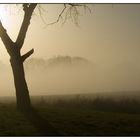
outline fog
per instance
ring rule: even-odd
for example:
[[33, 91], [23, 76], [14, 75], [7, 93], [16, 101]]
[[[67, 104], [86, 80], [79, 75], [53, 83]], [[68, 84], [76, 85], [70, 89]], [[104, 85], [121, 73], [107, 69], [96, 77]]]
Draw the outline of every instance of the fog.
[[[63, 56], [59, 56], [46, 60], [40, 58], [36, 58], [30, 59], [25, 62], [25, 70], [26, 78], [30, 91], [30, 95], [46, 95], [79, 94], [84, 94], [102, 92], [110, 92], [131, 91], [139, 91], [140, 89], [139, 85], [140, 81], [140, 67], [133, 63], [127, 63], [113, 64], [115, 65], [109, 64], [97, 64], [92, 61], [85, 59], [87, 58], [77, 57]], [[9, 65], [5, 65], [0, 62], [0, 96], [15, 96], [15, 91], [13, 78], [12, 71]]]
[[[84, 94], [102, 92], [102, 93], [111, 92], [130, 91], [140, 91], [140, 66], [139, 62], [140, 58], [139, 54], [140, 50], [139, 43], [140, 45], [140, 30], [139, 26], [140, 22], [139, 14], [140, 6], [139, 4], [114, 4], [114, 7], [110, 4], [91, 4], [87, 5], [91, 8], [92, 13], [83, 13], [83, 9], [79, 9], [80, 14], [79, 21], [79, 27], [76, 27], [70, 20], [63, 26], [58, 24], [45, 28], [40, 17], [34, 15], [31, 22], [31, 27], [29, 28], [24, 46], [21, 53], [24, 54], [33, 47], [35, 51], [33, 55], [34, 58], [28, 59], [25, 63], [25, 73], [30, 93], [30, 95], [41, 95], [72, 94], [79, 93]], [[1, 41], [0, 48], [0, 81], [0, 96], [15, 96], [15, 92], [13, 76], [11, 68], [8, 62], [9, 57], [4, 46]], [[23, 17], [23, 13], [18, 14], [8, 15], [3, 11], [3, 24], [12, 39], [16, 39]], [[47, 11], [42, 15], [47, 23], [54, 21], [58, 14], [62, 9], [63, 5], [53, 5], [43, 4], [42, 7]], [[17, 6], [13, 10], [17, 14]], [[51, 57], [57, 55], [62, 55], [58, 57]], [[83, 57], [76, 57], [81, 56]]]

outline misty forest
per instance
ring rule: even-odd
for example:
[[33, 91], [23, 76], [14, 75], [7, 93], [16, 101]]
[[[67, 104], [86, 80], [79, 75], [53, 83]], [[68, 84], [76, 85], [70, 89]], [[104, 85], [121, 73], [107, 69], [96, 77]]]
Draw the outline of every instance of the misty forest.
[[139, 64], [140, 56], [139, 54], [140, 50], [140, 30], [139, 26], [140, 22], [140, 4], [82, 4], [78, 3], [50, 4], [25, 3], [23, 4], [0, 4], [0, 82], [0, 136], [94, 136], [140, 136], [140, 62]]

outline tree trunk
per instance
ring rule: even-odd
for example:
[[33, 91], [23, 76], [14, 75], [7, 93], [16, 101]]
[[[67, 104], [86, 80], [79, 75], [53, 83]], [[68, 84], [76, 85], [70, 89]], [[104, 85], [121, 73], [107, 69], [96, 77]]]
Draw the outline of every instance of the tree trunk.
[[12, 40], [7, 33], [6, 29], [3, 26], [0, 19], [0, 37], [2, 40], [2, 41], [4, 44], [7, 51], [10, 56], [10, 61], [13, 73], [15, 86], [16, 91], [17, 103], [17, 107], [20, 109], [24, 109], [26, 110], [31, 107], [30, 99], [29, 94], [28, 88], [27, 85], [25, 78], [24, 68], [23, 63], [34, 51], [34, 49], [32, 49], [22, 56], [21, 57], [20, 51], [24, 43], [24, 42], [28, 28], [29, 27], [31, 18], [35, 8], [36, 8], [37, 4], [37, 3], [27, 3], [23, 5], [24, 16], [22, 24], [20, 28], [19, 34], [18, 34], [16, 42], [13, 42]]
[[12, 56], [10, 59], [10, 61], [12, 68], [14, 78], [14, 82], [16, 91], [17, 104], [17, 108], [21, 110], [21, 109], [23, 110], [24, 109], [26, 110], [30, 108], [31, 106], [29, 92], [25, 78], [24, 68], [22, 58], [19, 53], [19, 55], [15, 54], [17, 55]]

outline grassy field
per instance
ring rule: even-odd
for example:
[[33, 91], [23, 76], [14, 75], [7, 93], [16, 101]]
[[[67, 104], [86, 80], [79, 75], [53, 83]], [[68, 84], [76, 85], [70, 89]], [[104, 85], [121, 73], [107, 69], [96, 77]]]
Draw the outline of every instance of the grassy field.
[[[140, 102], [136, 100], [121, 100], [117, 101], [112, 99], [103, 99], [97, 98], [93, 100], [82, 98], [76, 96], [75, 99], [66, 100], [62, 99], [56, 100], [54, 102], [41, 98], [38, 101], [34, 101], [33, 104], [35, 111], [31, 113], [26, 114], [17, 110], [14, 102], [0, 103], [0, 136], [140, 136]], [[52, 129], [53, 133], [49, 131]]]

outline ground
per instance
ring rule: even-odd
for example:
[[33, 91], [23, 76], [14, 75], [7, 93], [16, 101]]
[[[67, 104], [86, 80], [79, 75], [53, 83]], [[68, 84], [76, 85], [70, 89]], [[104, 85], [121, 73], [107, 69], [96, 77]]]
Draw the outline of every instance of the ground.
[[[112, 109], [105, 109], [105, 104], [103, 105], [104, 107], [97, 107], [97, 103], [96, 105], [90, 102], [86, 103], [82, 101], [78, 102], [72, 101], [74, 102], [68, 101], [58, 101], [54, 103], [47, 103], [42, 100], [42, 101], [32, 104], [36, 112], [29, 117], [22, 112], [17, 110], [15, 102], [0, 103], [0, 136], [140, 136], [140, 113], [126, 110], [119, 110], [114, 108], [114, 112]], [[55, 132], [48, 135], [47, 131], [48, 132], [50, 128], [55, 128], [53, 129], [58, 131], [55, 135]], [[39, 126], [36, 122], [42, 119]], [[44, 122], [44, 125], [40, 124]]]

